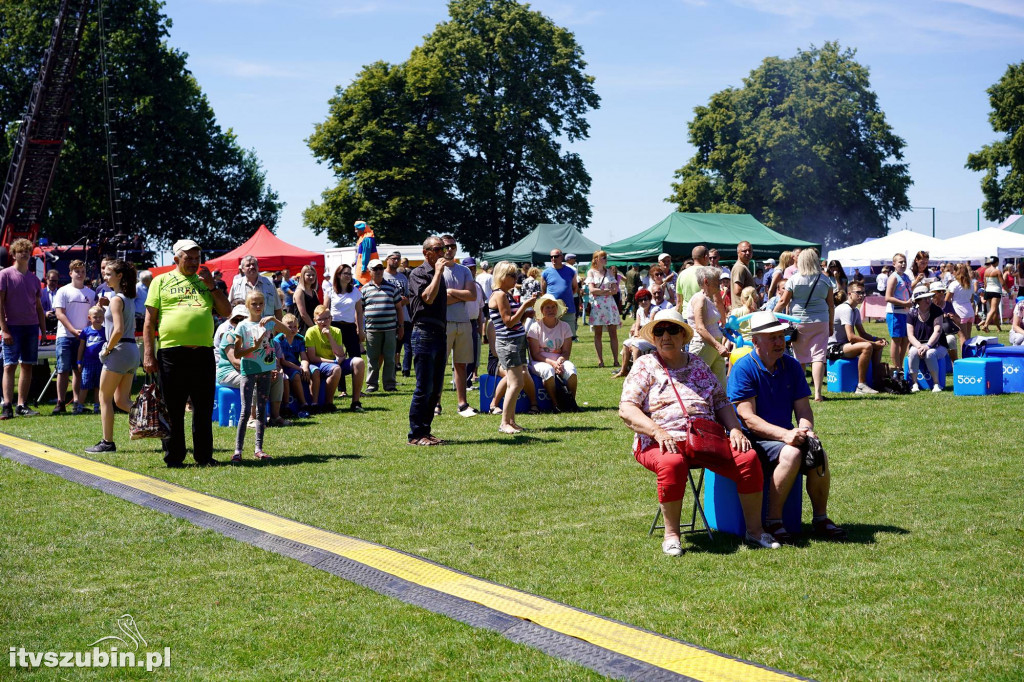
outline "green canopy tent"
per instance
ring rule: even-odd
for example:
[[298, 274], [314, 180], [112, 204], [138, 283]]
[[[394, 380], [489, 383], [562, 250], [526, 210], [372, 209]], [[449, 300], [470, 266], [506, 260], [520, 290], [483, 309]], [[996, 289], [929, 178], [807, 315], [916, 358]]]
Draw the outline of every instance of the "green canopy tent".
[[601, 249], [599, 245], [583, 236], [572, 224], [539, 224], [529, 235], [514, 244], [504, 248], [484, 253], [482, 257], [493, 264], [502, 260], [506, 260], [518, 263], [528, 262], [538, 265], [543, 264], [550, 260], [550, 250], [557, 248], [564, 252], [577, 255], [579, 262], [586, 262], [590, 260], [593, 253]]
[[820, 244], [795, 239], [770, 229], [748, 214], [685, 213], [675, 212], [650, 228], [638, 234], [603, 247], [608, 253], [608, 264], [623, 265], [631, 263], [654, 263], [662, 252], [670, 254], [676, 264], [689, 258], [694, 247], [702, 244], [719, 250], [722, 261], [734, 261], [736, 257], [736, 245], [744, 240], [752, 243], [754, 260], [777, 258], [781, 252], [795, 248], [821, 248]]

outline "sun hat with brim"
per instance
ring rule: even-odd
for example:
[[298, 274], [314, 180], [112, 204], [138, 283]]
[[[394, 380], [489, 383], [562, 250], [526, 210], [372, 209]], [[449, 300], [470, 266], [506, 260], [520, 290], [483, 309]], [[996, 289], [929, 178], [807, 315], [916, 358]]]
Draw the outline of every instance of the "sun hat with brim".
[[249, 314], [247, 307], [243, 304], [238, 304], [233, 307], [231, 313], [230, 320], [234, 320], [237, 316], [238, 317], [248, 318]]
[[939, 293], [939, 292], [946, 293], [946, 288], [941, 281], [935, 281], [930, 284], [929, 289], [932, 294]]
[[749, 319], [750, 331], [751, 335], [758, 334], [766, 334], [781, 331], [789, 331], [789, 326], [786, 322], [780, 321], [772, 311], [759, 311], [752, 314]]
[[656, 341], [652, 331], [656, 325], [663, 323], [670, 323], [679, 326], [682, 330], [681, 335], [683, 344], [689, 343], [693, 336], [693, 330], [682, 315], [675, 308], [669, 308], [657, 312], [653, 318], [640, 329], [639, 337], [655, 345]]
[[916, 300], [924, 298], [932, 298], [933, 292], [929, 290], [928, 286], [923, 285], [914, 288], [913, 292], [912, 299], [916, 301]]
[[534, 304], [534, 310], [543, 315], [543, 306], [549, 303], [554, 302], [557, 306], [557, 310], [556, 317], [560, 318], [566, 314], [567, 310], [565, 303], [553, 295], [549, 293], [541, 296]]

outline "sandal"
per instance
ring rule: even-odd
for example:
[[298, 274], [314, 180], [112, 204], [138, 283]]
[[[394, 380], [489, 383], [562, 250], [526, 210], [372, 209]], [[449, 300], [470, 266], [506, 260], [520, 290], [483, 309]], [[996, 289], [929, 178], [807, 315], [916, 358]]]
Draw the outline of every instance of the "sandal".
[[782, 545], [794, 545], [794, 538], [784, 526], [781, 521], [775, 521], [764, 523], [764, 531], [773, 536], [778, 543]]
[[537, 405], [532, 405], [527, 412], [527, 414], [532, 415], [537, 415], [541, 414], [541, 412]]
[[269, 460], [273, 458], [261, 450], [255, 450], [254, 457], [258, 460]]
[[439, 438], [431, 434], [423, 438], [430, 441], [430, 445], [444, 445], [448, 443], [444, 440]]
[[230, 460], [230, 463], [235, 464], [241, 463], [242, 460], [241, 453], [235, 452], [237, 453], [234, 453]]
[[438, 445], [441, 443], [432, 441], [429, 437], [424, 437], [407, 441], [407, 444], [413, 446], [431, 446]]
[[507, 427], [502, 425], [497, 429], [502, 433], [508, 435], [518, 435], [519, 431], [512, 427]]
[[493, 405], [489, 411], [489, 414], [494, 415], [501, 415], [503, 411], [502, 408]]
[[816, 536], [824, 540], [837, 541], [847, 540], [848, 534], [846, 530], [838, 526], [830, 519], [826, 517], [825, 519], [813, 522], [813, 531]]
[[278, 416], [277, 418], [271, 420], [270, 425], [276, 427], [287, 427], [292, 425], [291, 421]]

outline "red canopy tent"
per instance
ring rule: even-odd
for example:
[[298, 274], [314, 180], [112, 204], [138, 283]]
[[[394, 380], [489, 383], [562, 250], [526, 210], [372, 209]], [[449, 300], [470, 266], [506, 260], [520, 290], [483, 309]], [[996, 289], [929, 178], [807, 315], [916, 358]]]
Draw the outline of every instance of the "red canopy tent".
[[[258, 229], [247, 241], [237, 248], [219, 257], [203, 263], [212, 271], [218, 269], [222, 271], [224, 281], [230, 285], [239, 270], [239, 264], [242, 258], [249, 255], [255, 256], [259, 261], [260, 271], [274, 271], [288, 269], [292, 276], [296, 276], [304, 265], [311, 264], [317, 269], [317, 283], [322, 279], [325, 267], [324, 254], [305, 250], [286, 243], [273, 234], [265, 225], [261, 225]], [[174, 264], [150, 269], [154, 276], [172, 270], [175, 266]]]

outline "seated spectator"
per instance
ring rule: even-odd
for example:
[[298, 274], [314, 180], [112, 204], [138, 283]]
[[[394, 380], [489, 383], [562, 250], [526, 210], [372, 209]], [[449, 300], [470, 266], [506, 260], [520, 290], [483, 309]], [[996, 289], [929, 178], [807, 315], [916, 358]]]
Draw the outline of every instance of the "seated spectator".
[[218, 384], [234, 388], [241, 389], [240, 359], [235, 356], [234, 351], [235, 340], [234, 335], [234, 330], [237, 324], [248, 317], [248, 310], [244, 304], [238, 304], [233, 307], [229, 318], [218, 327], [215, 336], [216, 370], [216, 380]]
[[855, 281], [848, 285], [846, 298], [841, 298], [841, 303], [835, 308], [833, 330], [828, 342], [828, 355], [829, 359], [848, 358], [858, 358], [858, 384], [854, 393], [861, 394], [874, 394], [878, 392], [867, 384], [867, 373], [873, 362], [873, 380], [876, 385], [880, 385], [883, 370], [881, 360], [882, 349], [888, 345], [885, 340], [867, 333], [863, 326], [860, 309], [865, 297], [864, 285]]
[[659, 284], [652, 284], [649, 290], [652, 299], [651, 306], [652, 314], [656, 313], [661, 310], [673, 309], [672, 304], [665, 300], [665, 290], [663, 285]]
[[[674, 310], [659, 311], [641, 330], [641, 337], [656, 347], [656, 352], [639, 358], [624, 384], [619, 406], [619, 415], [634, 432], [634, 455], [637, 461], [657, 475], [659, 501], [664, 518], [663, 552], [670, 556], [681, 556], [680, 527], [681, 508], [690, 467], [705, 467], [736, 482], [747, 530], [745, 540], [756, 547], [779, 548], [779, 544], [762, 529], [761, 513], [764, 478], [758, 458], [743, 432], [722, 386], [706, 364], [698, 356], [683, 350], [693, 337], [693, 332], [680, 313]], [[702, 427], [717, 426], [720, 435], [728, 441], [718, 452], [694, 452], [687, 445], [687, 435], [694, 421], [700, 419]]]
[[1017, 302], [1013, 311], [1012, 324], [1009, 336], [1010, 345], [1020, 345], [1024, 344], [1024, 300]]
[[944, 370], [940, 364], [941, 360], [948, 356], [947, 340], [942, 328], [943, 312], [932, 301], [933, 296], [928, 286], [923, 285], [915, 288], [912, 295], [915, 305], [907, 315], [906, 328], [910, 346], [907, 356], [910, 372], [908, 378], [911, 382], [911, 393], [920, 390], [916, 379], [922, 358], [924, 359], [932, 380], [932, 392], [941, 392], [939, 372]]
[[335, 412], [334, 395], [342, 375], [352, 374], [353, 378], [353, 391], [350, 409], [355, 412], [363, 412], [360, 398], [365, 366], [361, 357], [347, 357], [342, 338], [342, 333], [331, 325], [331, 309], [324, 305], [318, 305], [314, 311], [315, 326], [307, 330], [305, 337], [306, 349], [310, 367], [317, 367], [322, 381], [327, 381], [324, 404], [319, 408], [324, 412]]
[[639, 356], [654, 351], [654, 345], [643, 339], [639, 336], [639, 332], [657, 311], [652, 307], [652, 295], [646, 288], [640, 288], [635, 295], [636, 307], [635, 320], [629, 331], [629, 338], [623, 342], [621, 353], [621, 369], [611, 376], [622, 378], [627, 376], [633, 364]]
[[[732, 309], [729, 314], [733, 317], [739, 318], [751, 314], [760, 310], [761, 304], [760, 297], [755, 287], [750, 286], [745, 288], [741, 291], [740, 298], [740, 306]], [[739, 323], [739, 331], [744, 340], [750, 343], [751, 339], [749, 319]]]
[[531, 358], [530, 371], [541, 379], [550, 397], [554, 398], [556, 375], [564, 379], [570, 393], [575, 397], [577, 388], [577, 369], [569, 359], [572, 348], [572, 331], [568, 324], [560, 319], [567, 311], [564, 303], [550, 294], [545, 294], [539, 298], [535, 306], [541, 317], [532, 325], [527, 333], [527, 339]]
[[[803, 454], [809, 445], [808, 438], [817, 438], [809, 397], [811, 393], [803, 369], [797, 360], [784, 354], [788, 325], [778, 320], [773, 312], [763, 310], [750, 319], [754, 351], [737, 361], [728, 378], [728, 398], [735, 406], [736, 411], [768, 477], [769, 492], [766, 529], [780, 544], [793, 544], [793, 537], [782, 523], [782, 507], [798, 475], [803, 470]], [[827, 509], [830, 487], [830, 471], [827, 465], [807, 472], [807, 492], [812, 504], [814, 534], [825, 539], [844, 540], [848, 534], [829, 519]], [[796, 428], [791, 421], [795, 412], [798, 422]]]
[[281, 362], [290, 395], [294, 397], [298, 406], [297, 415], [300, 419], [309, 416], [305, 394], [307, 388], [315, 400], [319, 395], [320, 378], [319, 369], [310, 367], [304, 338], [298, 334], [298, 319], [293, 313], [285, 314], [282, 320], [283, 331], [274, 338], [281, 350], [283, 356]]

